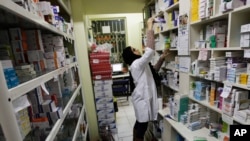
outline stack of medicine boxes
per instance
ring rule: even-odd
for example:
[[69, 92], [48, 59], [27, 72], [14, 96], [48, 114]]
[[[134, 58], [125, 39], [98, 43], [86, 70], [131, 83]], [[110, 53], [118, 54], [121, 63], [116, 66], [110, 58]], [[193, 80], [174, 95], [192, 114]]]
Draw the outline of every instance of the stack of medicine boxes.
[[19, 80], [13, 67], [12, 62], [11, 60], [1, 60], [0, 63], [1, 64], [3, 69], [6, 82], [7, 86], [9, 89], [14, 87], [18, 85], [19, 84]]
[[188, 99], [187, 95], [182, 95], [176, 94], [174, 97], [174, 102], [175, 104], [173, 112], [174, 110], [174, 119], [179, 121], [179, 123], [181, 119], [181, 115], [182, 115], [186, 112], [188, 111], [188, 107], [189, 97]]
[[[28, 112], [28, 108], [26, 108], [30, 106], [30, 103], [28, 102], [27, 95], [22, 95], [24, 96], [19, 97], [13, 101], [13, 106], [15, 113], [18, 124], [22, 138], [24, 139], [26, 135], [28, 135], [31, 130], [31, 126], [30, 119]], [[25, 101], [27, 102], [22, 102]]]
[[98, 120], [98, 124], [100, 131], [100, 132], [107, 127], [111, 130], [112, 133], [117, 133], [116, 123], [115, 118], [115, 113], [113, 100], [112, 83], [113, 85], [112, 76], [112, 70], [110, 62], [110, 53], [106, 52], [98, 52], [96, 53], [91, 53], [90, 56], [90, 65], [92, 72], [92, 78], [94, 82], [94, 87], [95, 99], [97, 115]]

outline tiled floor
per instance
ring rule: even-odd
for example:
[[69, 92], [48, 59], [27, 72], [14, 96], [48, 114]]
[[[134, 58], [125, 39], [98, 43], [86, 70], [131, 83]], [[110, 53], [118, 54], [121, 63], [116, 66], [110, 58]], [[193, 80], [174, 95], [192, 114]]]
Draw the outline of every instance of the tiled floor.
[[133, 106], [130, 99], [130, 97], [128, 101], [127, 102], [126, 98], [119, 98], [117, 99], [118, 107], [118, 112], [116, 112], [116, 123], [118, 131], [118, 134], [114, 135], [115, 141], [132, 141], [133, 129], [134, 124], [135, 122], [135, 118]]

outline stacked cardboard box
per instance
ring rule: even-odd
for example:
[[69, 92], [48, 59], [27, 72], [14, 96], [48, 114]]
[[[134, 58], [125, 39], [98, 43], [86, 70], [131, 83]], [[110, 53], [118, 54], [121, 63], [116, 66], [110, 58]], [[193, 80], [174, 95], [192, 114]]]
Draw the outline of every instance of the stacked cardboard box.
[[104, 128], [104, 130], [108, 127], [112, 133], [117, 133], [116, 123], [115, 118], [115, 114], [113, 98], [112, 86], [113, 82], [112, 77], [112, 69], [109, 59], [110, 61], [110, 53], [105, 52], [99, 53], [91, 53], [89, 57], [90, 57], [90, 65], [92, 73], [92, 78], [94, 81], [94, 87], [95, 99], [97, 114], [98, 123], [100, 134], [102, 134]]

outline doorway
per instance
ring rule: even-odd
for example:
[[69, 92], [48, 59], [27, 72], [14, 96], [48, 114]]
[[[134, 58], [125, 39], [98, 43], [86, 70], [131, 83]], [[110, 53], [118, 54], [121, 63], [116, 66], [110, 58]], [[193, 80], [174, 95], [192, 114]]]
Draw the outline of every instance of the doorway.
[[98, 45], [106, 43], [112, 44], [111, 54], [110, 61], [112, 63], [121, 63], [123, 62], [121, 54], [123, 49], [126, 47], [126, 35], [125, 22], [125, 18], [118, 18], [114, 19], [100, 19], [92, 20], [91, 23], [92, 31], [94, 42]]

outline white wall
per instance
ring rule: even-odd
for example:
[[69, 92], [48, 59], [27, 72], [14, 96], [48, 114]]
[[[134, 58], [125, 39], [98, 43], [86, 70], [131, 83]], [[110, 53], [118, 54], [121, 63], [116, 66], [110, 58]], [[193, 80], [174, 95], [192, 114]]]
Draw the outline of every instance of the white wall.
[[126, 22], [126, 33], [127, 31], [126, 40], [126, 46], [132, 46], [141, 50], [142, 47], [141, 34], [142, 25], [143, 17], [142, 13], [127, 13], [125, 14], [109, 14], [91, 15], [87, 15], [87, 20], [88, 18], [89, 22], [87, 23], [89, 27], [90, 25], [90, 21], [96, 19], [119, 18], [125, 18]]

